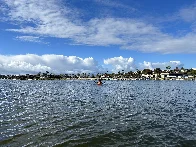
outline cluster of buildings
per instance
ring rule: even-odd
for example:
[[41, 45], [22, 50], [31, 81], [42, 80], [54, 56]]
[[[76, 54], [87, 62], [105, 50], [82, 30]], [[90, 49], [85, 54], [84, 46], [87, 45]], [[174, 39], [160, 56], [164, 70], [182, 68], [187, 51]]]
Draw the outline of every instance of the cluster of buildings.
[[191, 68], [193, 69], [182, 69], [166, 70], [159, 72], [161, 73], [153, 72], [150, 74], [142, 73], [141, 78], [147, 79], [162, 80], [196, 80], [196, 68]]
[[168, 69], [166, 70], [162, 70], [159, 68], [153, 69], [155, 70], [146, 69], [139, 71], [141, 70], [138, 70], [134, 72], [130, 72], [124, 73], [126, 72], [120, 72], [117, 74], [112, 75], [112, 76], [109, 74], [102, 75], [101, 78], [105, 79], [118, 80], [196, 80], [196, 68], [186, 69], [182, 68], [180, 69], [179, 70], [177, 66], [176, 68], [172, 70]]
[[60, 74], [58, 75], [50, 73], [47, 71], [44, 73], [33, 74], [17, 75], [0, 75], [0, 79], [4, 79], [21, 80], [66, 80], [70, 79], [87, 80], [95, 80], [101, 78], [105, 80], [196, 80], [196, 68], [186, 69], [182, 68], [180, 69], [176, 68], [172, 70], [168, 69], [166, 70], [162, 70], [159, 68], [157, 68], [153, 70], [147, 69], [134, 71], [124, 72], [124, 70], [120, 71], [117, 73], [107, 73], [109, 72], [104, 73], [100, 73], [92, 74], [88, 73], [68, 74]]

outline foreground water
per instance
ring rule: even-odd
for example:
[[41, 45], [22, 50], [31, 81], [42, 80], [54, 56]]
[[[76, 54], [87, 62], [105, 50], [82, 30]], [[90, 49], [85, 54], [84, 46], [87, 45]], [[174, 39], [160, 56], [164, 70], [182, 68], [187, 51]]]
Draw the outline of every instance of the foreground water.
[[0, 146], [91, 146], [144, 146], [196, 146], [196, 82], [190, 81], [108, 81], [102, 86], [98, 86], [92, 81], [22, 81], [0, 80]]

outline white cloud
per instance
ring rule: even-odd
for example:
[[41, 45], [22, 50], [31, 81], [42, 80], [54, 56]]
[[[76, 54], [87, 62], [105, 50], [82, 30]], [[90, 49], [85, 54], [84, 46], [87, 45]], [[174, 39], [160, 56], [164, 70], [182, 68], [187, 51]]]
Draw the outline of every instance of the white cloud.
[[[146, 37], [149, 36], [161, 35], [159, 31], [154, 27], [152, 25], [143, 23], [143, 22], [131, 19], [125, 19], [109, 18], [105, 18], [103, 19], [93, 19], [88, 22], [87, 26], [87, 30], [83, 36], [78, 36], [74, 38], [76, 42], [84, 44], [93, 45], [100, 45], [104, 46], [115, 45], [120, 45], [120, 46], [132, 44], [138, 41], [142, 41], [146, 40]], [[155, 37], [151, 37], [154, 38], [155, 40]]]
[[83, 31], [83, 27], [78, 25], [77, 24], [72, 22], [71, 18], [68, 17], [72, 16], [72, 12], [73, 13], [69, 8], [61, 6], [60, 2], [58, 2], [54, 0], [48, 0], [47, 2], [44, 0], [27, 0], [29, 1], [23, 0], [4, 0], [10, 9], [8, 12], [8, 15], [12, 21], [16, 21], [24, 23], [24, 24], [29, 22], [35, 24], [32, 26], [30, 25], [25, 27], [21, 27], [21, 29], [9, 29], [10, 31], [14, 31], [29, 34], [43, 35], [48, 36], [62, 38], [70, 38], [76, 35], [81, 33]]
[[143, 63], [139, 63], [138, 65], [135, 63], [133, 58], [129, 57], [130, 58], [125, 58], [121, 56], [118, 57], [115, 57], [106, 59], [104, 60], [104, 64], [108, 65], [112, 65], [113, 69], [112, 71], [116, 73], [119, 71], [121, 72], [123, 70], [126, 72], [132, 71], [136, 71], [137, 69], [141, 70], [146, 69], [150, 69], [152, 70], [156, 68], [161, 68], [162, 70], [166, 69], [167, 66], [171, 66], [171, 69], [173, 69], [177, 67], [181, 68], [182, 67], [185, 65], [179, 61], [160, 62], [150, 62], [144, 61]]
[[5, 55], [0, 55], [0, 74], [16, 74], [35, 73], [48, 71], [50, 72], [59, 74], [60, 73], [70, 73], [95, 72], [100, 72], [105, 69], [98, 65], [98, 63], [92, 57], [86, 58], [82, 58], [74, 56], [52, 55], [54, 54], [45, 55], [41, 55], [41, 56], [33, 54], [28, 54], [24, 55], [9, 55], [11, 56]]
[[48, 44], [46, 42], [42, 41], [44, 39], [37, 36], [18, 36], [17, 35], [16, 40], [18, 40], [26, 42], [32, 42], [39, 43]]
[[117, 57], [115, 57], [106, 59], [104, 60], [104, 64], [108, 65], [112, 65], [113, 69], [112, 71], [118, 73], [116, 72], [124, 70], [125, 72], [134, 71], [138, 69], [141, 70], [146, 69], [150, 69], [152, 70], [156, 68], [161, 68], [162, 70], [166, 69], [167, 66], [171, 66], [171, 69], [173, 69], [177, 67], [181, 68], [182, 67], [185, 65], [179, 61], [160, 62], [150, 62], [144, 61], [143, 63], [139, 63], [138, 65], [135, 63], [133, 58], [129, 57], [130, 58], [125, 58], [121, 56]]
[[180, 17], [184, 20], [188, 22], [196, 21], [196, 4], [190, 7], [181, 9], [179, 13]]
[[190, 27], [195, 34], [196, 30], [196, 2], [194, 5], [184, 8], [180, 10], [178, 16], [179, 14], [179, 18], [186, 22], [190, 24]]
[[[63, 73], [104, 73], [107, 71], [105, 67], [100, 66], [98, 62], [94, 59], [92, 57], [86, 58], [82, 58], [74, 56], [68, 56], [51, 54], [39, 55], [41, 56], [34, 54], [28, 54], [24, 55], [0, 55], [0, 74], [25, 74], [29, 73], [32, 74], [36, 74], [39, 72], [44, 72], [48, 71], [52, 73], [58, 74]], [[139, 63], [139, 65], [136, 65], [133, 58], [129, 57], [130, 58], [125, 58], [121, 56], [117, 57], [116, 57], [105, 59], [104, 60], [104, 64], [107, 65], [111, 65], [112, 67], [112, 72], [113, 72], [117, 73], [118, 71], [122, 72], [123, 69], [125, 71], [123, 72], [136, 71], [134, 70], [139, 69], [141, 70], [146, 68], [151, 69], [158, 68], [165, 69], [167, 65], [168, 66], [171, 66], [172, 69], [176, 67], [180, 67], [179, 68], [183, 67], [183, 64], [179, 61], [173, 61], [160, 63], [160, 62], [155, 63], [149, 62], [144, 61], [144, 63]]]
[[140, 69], [149, 69], [153, 70], [154, 68], [151, 62], [144, 61], [142, 65], [142, 63], [140, 63]]
[[130, 14], [130, 11], [135, 11], [136, 9], [130, 6], [126, 5], [122, 3], [114, 2], [116, 1], [106, 0], [95, 0], [96, 2], [105, 6], [111, 7], [114, 8], [118, 8], [123, 9], [121, 11], [126, 9], [127, 11], [128, 9]]
[[158, 37], [157, 40], [148, 40], [145, 42], [137, 42], [132, 46], [127, 46], [124, 48], [135, 50], [133, 49], [137, 49], [144, 52], [157, 52], [165, 54], [180, 53], [196, 53], [196, 34], [192, 33], [190, 33], [185, 36], [176, 38], [168, 36], [163, 37], [162, 39]]
[[[171, 35], [161, 32], [161, 29], [138, 19], [134, 19], [106, 18], [94, 18], [90, 20], [85, 22], [79, 19], [79, 17], [74, 14], [78, 14], [76, 8], [74, 11], [66, 5], [66, 2], [51, 0], [32, 0], [3, 0], [9, 8], [9, 11], [7, 11], [9, 19], [15, 22], [17, 21], [19, 25], [22, 24], [19, 29], [8, 29], [6, 30], [11, 31], [28, 34], [24, 36], [32, 36], [52, 37], [68, 39], [72, 40], [71, 44], [78, 44], [104, 46], [117, 45], [124, 49], [138, 50], [144, 52], [174, 53], [196, 53], [196, 35], [194, 32], [190, 32], [185, 35], [180, 37], [175, 37], [179, 35]], [[194, 8], [181, 10], [181, 15], [185, 20], [190, 21], [195, 20], [195, 6]], [[119, 7], [123, 7], [123, 5], [119, 5], [112, 3], [110, 5], [115, 5]]]
[[152, 70], [156, 68], [162, 68], [160, 69], [165, 70], [167, 66], [170, 66], [172, 70], [173, 69], [177, 67], [180, 68], [184, 66], [184, 64], [179, 61], [175, 61], [165, 62], [160, 63], [162, 62], [158, 62], [154, 63], [145, 61], [144, 62], [139, 64], [139, 69], [151, 69]]
[[16, 1], [6, 1], [9, 7], [11, 8], [8, 14], [11, 20], [16, 20], [23, 23], [30, 22], [35, 24], [35, 26], [28, 25], [19, 29], [8, 29], [9, 31], [13, 31], [27, 34], [42, 35], [53, 37], [62, 38], [68, 38], [72, 39], [75, 43], [91, 45], [99, 45], [103, 46], [114, 45], [123, 45], [134, 42], [139, 38], [142, 38], [143, 35], [153, 35], [158, 34], [158, 30], [154, 27], [152, 25], [146, 24], [140, 21], [129, 19], [118, 19], [114, 18], [92, 19], [89, 22], [77, 24], [72, 16], [70, 12], [69, 8], [65, 7], [62, 8], [56, 4], [54, 0], [48, 0], [47, 4], [41, 0], [32, 0], [28, 1], [22, 0]]
[[136, 68], [134, 63], [134, 59], [130, 57], [131, 58], [124, 58], [121, 56], [117, 57], [116, 57], [105, 59], [104, 60], [104, 64], [108, 65], [112, 65], [113, 67], [113, 72], [117, 72], [120, 71], [120, 73], [123, 69], [126, 73], [127, 72], [134, 70], [136, 69], [134, 68]]

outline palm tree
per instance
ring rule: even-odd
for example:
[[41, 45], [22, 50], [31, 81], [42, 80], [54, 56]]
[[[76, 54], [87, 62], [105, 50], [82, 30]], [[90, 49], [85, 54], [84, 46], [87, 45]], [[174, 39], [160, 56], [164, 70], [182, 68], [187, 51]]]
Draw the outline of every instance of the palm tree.
[[167, 66], [166, 69], [169, 70], [171, 69], [171, 66]]

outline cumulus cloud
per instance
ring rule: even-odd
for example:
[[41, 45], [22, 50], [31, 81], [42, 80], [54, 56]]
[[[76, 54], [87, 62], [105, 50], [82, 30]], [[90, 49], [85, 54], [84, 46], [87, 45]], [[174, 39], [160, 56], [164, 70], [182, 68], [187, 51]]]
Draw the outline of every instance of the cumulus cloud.
[[124, 70], [126, 72], [131, 71], [136, 69], [134, 68], [136, 68], [134, 63], [134, 59], [130, 57], [131, 58], [124, 58], [121, 56], [117, 57], [116, 57], [105, 59], [104, 60], [104, 64], [108, 65], [112, 65], [113, 69], [113, 72], [116, 72]]
[[172, 70], [173, 69], [177, 67], [180, 68], [184, 66], [184, 64], [179, 61], [175, 61], [165, 62], [159, 63], [161, 62], [156, 62], [156, 63], [144, 61], [143, 63], [139, 63], [139, 69], [151, 69], [152, 70], [156, 68], [162, 68], [160, 69], [165, 70], [167, 66], [170, 66]]
[[[99, 64], [96, 60], [91, 57], [86, 58], [82, 58], [74, 56], [69, 56], [50, 54], [41, 55], [31, 54], [27, 54], [25, 55], [0, 55], [0, 74], [36, 74], [39, 72], [43, 72], [41, 73], [48, 71], [51, 73], [59, 74], [70, 73], [104, 73], [108, 70]], [[126, 58], [119, 56], [120, 57], [116, 57], [105, 59], [104, 58], [104, 63], [105, 65], [109, 65], [113, 66], [111, 71], [117, 73], [119, 70], [121, 73], [123, 69], [124, 71], [125, 72], [134, 71], [138, 69], [142, 70], [147, 68], [150, 69], [160, 68], [165, 70], [166, 66], [171, 66], [171, 69], [178, 67], [180, 68], [184, 66], [180, 61], [176, 61], [164, 62], [163, 63], [159, 62], [156, 63], [144, 61], [143, 63], [136, 64], [133, 58], [132, 57]]]
[[[125, 19], [111, 17], [105, 18], [92, 18], [88, 21], [84, 21], [77, 16], [77, 9], [73, 9], [67, 6], [65, 2], [53, 0], [47, 0], [47, 2], [44, 0], [2, 0], [8, 8], [7, 14], [9, 19], [14, 22], [18, 22], [19, 29], [13, 28], [7, 29], [7, 31], [12, 31], [25, 34], [25, 36], [31, 36], [54, 37], [58, 38], [69, 39], [73, 41], [69, 44], [80, 44], [96, 46], [104, 46], [117, 45], [124, 49], [138, 50], [144, 52], [174, 53], [196, 53], [196, 35], [194, 32], [190, 32], [185, 35], [180, 37], [175, 37], [179, 35], [170, 35], [162, 32], [160, 28], [146, 22], [138, 19], [128, 18], [123, 18]], [[195, 6], [194, 8], [181, 10], [181, 15], [185, 20], [190, 21], [195, 20]], [[111, 3], [111, 5], [116, 5], [119, 7], [125, 7], [122, 5]]]
[[102, 67], [98, 65], [97, 61], [95, 61], [92, 57], [86, 58], [82, 58], [74, 56], [67, 56], [50, 54], [42, 55], [41, 56], [33, 54], [28, 54], [24, 55], [9, 55], [11, 56], [5, 55], [0, 55], [0, 74], [23, 74], [30, 73], [35, 74], [39, 72], [44, 72], [49, 71], [49, 72], [58, 74], [63, 73], [84, 73], [82, 72], [89, 73], [96, 72], [100, 72], [104, 69]]
[[170, 66], [172, 70], [173, 69], [177, 67], [180, 68], [184, 66], [184, 64], [179, 61], [160, 62], [149, 62], [145, 61], [142, 63], [138, 63], [140, 64], [135, 63], [134, 59], [130, 57], [129, 58], [125, 58], [121, 56], [117, 57], [116, 57], [105, 59], [103, 64], [110, 65], [114, 68], [113, 69], [112, 71], [116, 73], [123, 70], [126, 72], [132, 71], [136, 71], [137, 69], [141, 70], [146, 69], [150, 69], [152, 70], [156, 68], [161, 68], [162, 70], [166, 69], [167, 66]]

